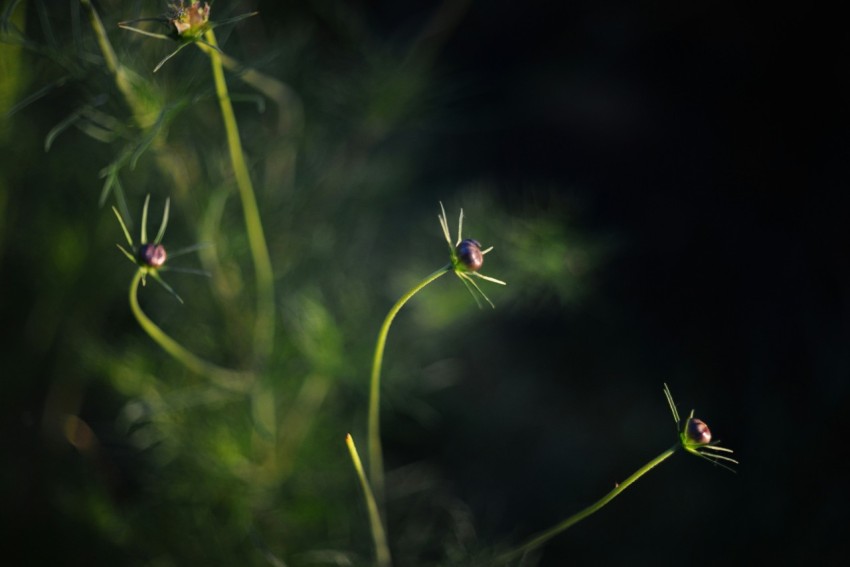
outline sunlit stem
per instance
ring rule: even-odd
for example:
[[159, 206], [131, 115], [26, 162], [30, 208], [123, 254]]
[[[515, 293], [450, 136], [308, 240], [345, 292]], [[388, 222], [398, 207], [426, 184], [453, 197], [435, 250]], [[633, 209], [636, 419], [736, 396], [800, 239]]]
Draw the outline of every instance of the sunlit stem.
[[144, 269], [138, 269], [130, 285], [129, 292], [129, 299], [132, 312], [142, 328], [158, 345], [192, 372], [207, 377], [218, 385], [229, 390], [240, 391], [246, 391], [253, 380], [253, 375], [248, 372], [243, 372], [224, 368], [203, 359], [194, 354], [168, 335], [159, 327], [148, 318], [141, 308], [138, 301], [138, 287], [145, 274]]
[[503, 564], [522, 556], [542, 545], [549, 540], [601, 509], [641, 477], [669, 457], [681, 446], [677, 443], [642, 467], [598, 501], [551, 528], [534, 537], [521, 546], [499, 557], [497, 563]]
[[274, 334], [275, 320], [275, 306], [273, 272], [254, 190], [242, 148], [237, 124], [225, 79], [223, 67], [214, 32], [210, 30], [205, 33], [205, 40], [213, 49], [205, 50], [211, 61], [215, 85], [225, 127], [231, 161], [242, 205], [249, 243], [255, 270], [257, 290], [257, 302], [255, 326], [255, 352], [261, 360], [267, 358], [271, 351]]
[[384, 504], [384, 480], [383, 461], [380, 430], [380, 376], [384, 351], [389, 330], [394, 319], [403, 306], [417, 293], [425, 287], [443, 275], [452, 271], [451, 263], [434, 272], [417, 284], [400, 298], [388, 313], [382, 325], [378, 335], [373, 361], [370, 389], [368, 425], [368, 438], [369, 468], [372, 486], [380, 509]]
[[358, 453], [352, 436], [349, 433], [346, 437], [346, 442], [358, 477], [362, 487], [369, 515], [371, 529], [376, 552], [376, 564], [380, 567], [387, 567], [391, 565], [391, 558], [385, 532], [375, 497], [367, 479]]

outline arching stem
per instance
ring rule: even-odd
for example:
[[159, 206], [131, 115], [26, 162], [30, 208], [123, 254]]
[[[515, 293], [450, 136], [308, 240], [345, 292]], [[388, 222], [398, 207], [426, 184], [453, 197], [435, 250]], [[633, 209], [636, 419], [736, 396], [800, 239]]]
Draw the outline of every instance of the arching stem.
[[681, 445], [677, 443], [639, 469], [602, 498], [596, 502], [553, 527], [532, 538], [521, 546], [500, 556], [496, 564], [504, 564], [514, 559], [518, 558], [542, 545], [550, 539], [561, 533], [601, 509], [641, 477], [673, 454]]
[[394, 319], [403, 306], [418, 292], [438, 278], [452, 270], [450, 263], [431, 274], [417, 284], [401, 297], [391, 309], [384, 320], [378, 335], [373, 361], [370, 389], [368, 425], [368, 444], [370, 477], [375, 497], [381, 510], [384, 505], [384, 481], [383, 460], [380, 433], [380, 376], [384, 351], [389, 330]]
[[236, 391], [247, 391], [253, 381], [254, 377], [250, 372], [245, 372], [224, 368], [201, 358], [194, 354], [168, 335], [149, 318], [140, 307], [138, 300], [138, 291], [139, 285], [145, 273], [143, 269], [138, 269], [130, 285], [129, 292], [129, 300], [132, 312], [142, 328], [159, 346], [193, 372], [209, 378], [218, 385], [226, 389]]

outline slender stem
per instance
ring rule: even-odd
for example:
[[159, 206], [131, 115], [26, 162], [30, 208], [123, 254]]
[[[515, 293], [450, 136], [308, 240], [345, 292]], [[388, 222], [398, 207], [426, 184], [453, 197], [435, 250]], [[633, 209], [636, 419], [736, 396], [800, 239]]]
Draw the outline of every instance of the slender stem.
[[346, 442], [357, 474], [364, 492], [364, 494], [369, 514], [371, 529], [376, 550], [376, 564], [380, 567], [387, 567], [391, 565], [391, 558], [384, 528], [381, 519], [377, 504], [373, 493], [366, 478], [362, 463], [352, 437], [349, 433], [346, 437]]
[[681, 445], [677, 443], [642, 467], [598, 501], [551, 528], [534, 537], [518, 548], [506, 553], [498, 558], [497, 563], [503, 564], [524, 554], [540, 546], [550, 539], [571, 527], [599, 510], [625, 490], [642, 476], [672, 455]]
[[113, 75], [117, 86], [131, 110], [137, 123], [144, 129], [151, 126], [158, 112], [151, 112], [151, 108], [140, 98], [138, 86], [134, 84], [134, 77], [120, 62], [109, 40], [101, 19], [89, 0], [81, 0], [81, 4], [89, 11], [92, 27], [94, 31], [105, 62], [108, 69]]
[[[231, 161], [242, 205], [248, 238], [256, 274], [257, 298], [255, 329], [255, 351], [260, 359], [265, 359], [270, 354], [273, 342], [275, 322], [275, 305], [273, 272], [254, 190], [242, 148], [237, 124], [226, 83], [220, 53], [214, 49], [205, 50], [210, 57], [216, 90], [223, 118]], [[218, 47], [213, 30], [209, 30], [205, 35], [205, 39], [212, 47]]]
[[168, 335], [150, 319], [146, 315], [142, 310], [138, 301], [138, 287], [144, 275], [144, 270], [138, 269], [130, 285], [129, 292], [129, 298], [131, 309], [139, 324], [156, 343], [190, 370], [200, 375], [206, 376], [224, 388], [237, 391], [246, 391], [253, 380], [253, 374], [224, 368], [203, 359], [194, 354]]
[[369, 462], [372, 485], [379, 503], [383, 508], [384, 498], [384, 485], [383, 462], [380, 434], [380, 375], [384, 351], [390, 326], [400, 309], [417, 293], [426, 286], [451, 270], [451, 263], [432, 273], [402, 296], [391, 309], [385, 319], [378, 335], [373, 361], [370, 390], [368, 425]]

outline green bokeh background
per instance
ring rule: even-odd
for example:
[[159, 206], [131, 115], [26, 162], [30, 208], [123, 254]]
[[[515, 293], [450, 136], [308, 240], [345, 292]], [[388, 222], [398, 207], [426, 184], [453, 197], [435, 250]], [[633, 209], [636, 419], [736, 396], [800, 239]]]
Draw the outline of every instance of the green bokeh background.
[[[669, 383], [683, 413], [693, 407], [742, 462], [736, 475], [678, 454], [599, 513], [548, 544], [536, 558], [539, 564], [731, 564], [750, 556], [762, 562], [830, 564], [844, 556], [842, 435], [850, 373], [850, 265], [847, 259], [847, 38], [835, 19], [809, 11], [786, 13], [729, 3], [691, 4], [464, 2], [215, 2], [213, 20], [259, 9], [259, 16], [217, 31], [223, 50], [288, 86], [282, 108], [228, 75], [271, 253], [277, 292], [275, 348], [259, 385], [248, 394], [229, 394], [181, 367], [138, 328], [126, 300], [133, 268], [114, 246], [124, 239], [109, 206], [99, 207], [100, 172], [141, 135], [101, 58], [85, 12], [74, 2], [20, 2], [11, 20], [32, 43], [0, 42], [0, 260], [4, 330], [0, 416], [2, 519], [0, 562], [13, 565], [369, 565], [373, 554], [365, 507], [343, 440], [350, 431], [365, 452], [369, 368], [377, 330], [392, 303], [414, 283], [446, 262], [446, 248], [436, 217], [442, 200], [453, 226], [462, 206], [466, 234], [495, 247], [482, 272], [507, 281], [507, 288], [483, 284], [497, 309], [480, 311], [456, 277], [444, 277], [417, 296], [395, 321], [384, 362], [383, 415], [390, 543], [397, 565], [487, 565], [489, 558], [584, 507], [676, 440], [661, 386]], [[205, 252], [173, 260], [186, 268], [208, 267], [202, 254], [216, 254], [222, 267], [210, 278], [166, 273], [185, 306], [151, 283], [141, 291], [142, 306], [156, 322], [193, 351], [234, 368], [250, 365], [254, 301], [253, 271], [206, 55], [189, 47], [153, 75], [169, 44], [117, 29], [120, 20], [162, 13], [162, 3], [106, 0], [96, 4], [121, 61], [141, 77], [156, 100], [179, 109], [168, 124], [165, 149], [153, 147], [120, 174], [135, 235], [147, 193], [154, 227], [166, 197], [173, 200], [166, 246], [211, 242]], [[127, 136], [104, 141], [72, 126], [44, 145], [53, 128], [85, 106], [112, 118]]]

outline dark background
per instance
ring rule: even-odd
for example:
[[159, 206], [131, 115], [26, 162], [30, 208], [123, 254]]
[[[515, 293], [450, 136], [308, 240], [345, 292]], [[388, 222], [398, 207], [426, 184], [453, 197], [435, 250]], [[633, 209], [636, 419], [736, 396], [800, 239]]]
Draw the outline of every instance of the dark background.
[[[850, 361], [850, 261], [847, 253], [848, 33], [838, 15], [812, 7], [744, 6], [734, 3], [531, 2], [494, 1], [450, 4], [422, 2], [258, 2], [261, 15], [238, 42], [243, 58], [291, 85], [303, 98], [306, 132], [299, 144], [301, 196], [287, 200], [307, 230], [318, 217], [354, 233], [336, 239], [334, 254], [374, 291], [360, 311], [332, 291], [322, 292], [343, 333], [357, 333], [335, 403], [342, 422], [319, 441], [362, 426], [371, 337], [400, 290], [384, 273], [438, 245], [435, 202], [446, 202], [452, 228], [457, 208], [465, 207], [468, 231], [484, 226], [483, 243], [497, 245], [483, 272], [510, 282], [508, 288], [485, 287], [497, 310], [463, 310], [447, 324], [399, 318], [386, 363], [385, 448], [392, 489], [389, 530], [399, 564], [464, 564], [472, 559], [446, 557], [439, 541], [415, 543], [449, 515], [467, 517], [479, 549], [508, 548], [586, 506], [675, 441], [675, 431], [661, 389], [668, 382], [682, 414], [693, 409], [741, 462], [736, 475], [679, 453], [603, 510], [543, 547], [539, 564], [727, 564], [738, 561], [832, 564], [844, 557], [844, 429]], [[126, 312], [121, 269], [62, 271], [61, 261], [43, 252], [42, 240], [71, 238], [85, 258], [104, 255], [120, 237], [96, 207], [96, 172], [107, 158], [94, 153], [71, 173], [44, 170], [45, 155], [74, 164], [73, 147], [41, 154], [44, 134], [86, 94], [54, 93], [9, 118], [2, 144], [2, 256], [5, 334], [2, 407], [3, 478], [8, 558], [23, 565], [35, 560], [191, 563], [192, 550], [150, 555], [102, 535], [111, 520], [70, 517], [60, 494], [88, 494], [97, 477], [39, 426], [55, 386], [68, 374], [78, 375], [88, 417], [107, 433], [125, 399], [113, 388], [85, 374], [88, 356], [65, 338], [79, 326], [117, 353], [128, 347], [113, 336], [135, 336], [132, 347], [156, 354]], [[291, 287], [346, 288], [330, 260], [312, 272], [281, 269], [281, 296]], [[503, 221], [531, 225], [527, 249], [510, 252]], [[123, 473], [130, 478], [120, 497], [132, 502], [151, 488], [143, 475]], [[43, 83], [44, 64], [31, 54], [28, 93]], [[145, 455], [112, 457], [133, 470], [145, 467]], [[567, 250], [559, 270], [544, 266], [559, 245]], [[312, 541], [290, 543], [289, 550], [321, 549], [321, 534]], [[352, 524], [366, 524], [362, 505], [349, 504]], [[53, 333], [31, 331], [39, 317], [53, 322]], [[396, 385], [410, 369], [423, 380]], [[368, 558], [368, 540], [349, 544]], [[97, 229], [84, 219], [98, 212]]]

